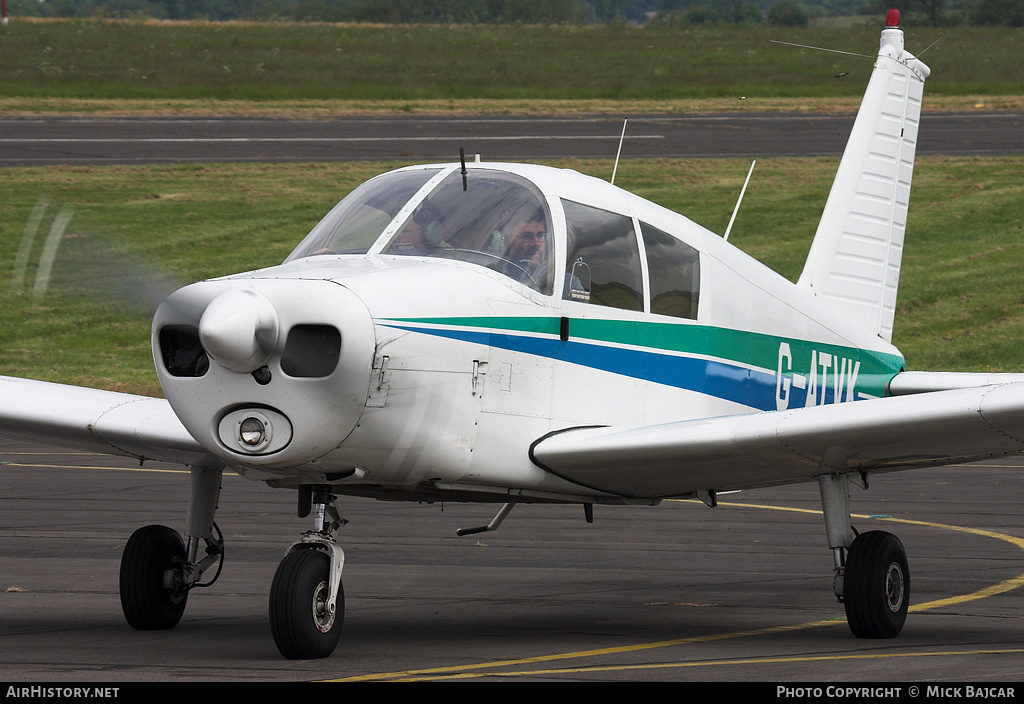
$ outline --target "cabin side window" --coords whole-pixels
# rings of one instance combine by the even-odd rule
[[[657,228],[641,222],[641,229],[646,253],[650,283],[651,313],[682,318],[697,319],[700,276],[699,258],[697,250]]]
[[[643,285],[639,251],[632,220],[626,216],[568,201],[563,201],[567,230],[566,282],[563,297],[569,300],[577,300],[599,305],[643,312]]]

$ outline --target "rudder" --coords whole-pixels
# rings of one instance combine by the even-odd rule
[[[890,10],[889,25],[882,31],[879,53],[806,262],[797,285],[827,301],[845,315],[887,341],[891,339],[924,84],[931,69],[904,49],[904,36]]]

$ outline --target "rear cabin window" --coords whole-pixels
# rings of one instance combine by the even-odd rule
[[[641,222],[641,229],[646,253],[650,283],[651,313],[682,318],[697,319],[700,274],[698,252],[687,244],[656,228]]]
[[[568,201],[563,201],[567,227],[567,248],[566,281],[564,298],[588,302],[592,304],[643,312],[643,285],[638,246],[632,220],[626,216]]]

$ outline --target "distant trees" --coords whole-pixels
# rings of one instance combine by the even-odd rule
[[[901,18],[913,21],[918,21],[935,26],[943,23],[946,0],[873,0],[864,6],[861,14],[881,14],[890,8],[897,9],[901,14]]]
[[[910,22],[936,26],[964,24],[998,26],[1024,26],[1024,0],[870,0],[861,11],[873,13],[882,12],[891,7],[899,10],[902,16]]]
[[[970,23],[980,25],[1000,25],[1018,27],[1024,26],[1024,0],[975,0],[968,4],[967,12]]]
[[[785,26],[807,26],[813,18],[859,14],[882,15],[890,6],[900,10],[907,23],[939,25],[970,24],[1024,26],[1024,0],[9,0],[11,16],[92,17],[148,17],[160,19],[206,19],[216,21],[235,19],[342,22],[407,23],[476,23],[585,25],[614,22],[645,23],[653,20],[663,24],[755,24],[763,22]]]
[[[728,0],[713,2],[706,0],[661,0],[659,12],[663,20],[673,20],[693,24],[722,23],[738,24],[745,23],[761,23],[764,19],[764,14],[759,4],[750,0]]]
[[[770,24],[780,26],[800,27],[809,25],[809,13],[806,7],[802,4],[788,0],[784,0],[768,9],[767,18]]]
[[[587,13],[585,7],[576,0],[352,0],[336,5],[343,6],[343,13],[349,21],[393,23],[465,23],[498,22],[504,23],[531,22],[550,24],[562,24],[579,22]]]

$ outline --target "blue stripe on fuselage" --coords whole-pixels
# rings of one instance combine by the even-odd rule
[[[456,328],[437,328],[385,323],[389,327],[539,356],[673,387],[697,392],[762,410],[776,410],[776,378],[774,374],[713,360],[660,353],[647,349],[626,348],[572,341],[562,341],[556,338],[518,335],[489,331],[478,331]],[[794,402],[802,401],[793,397]]]

